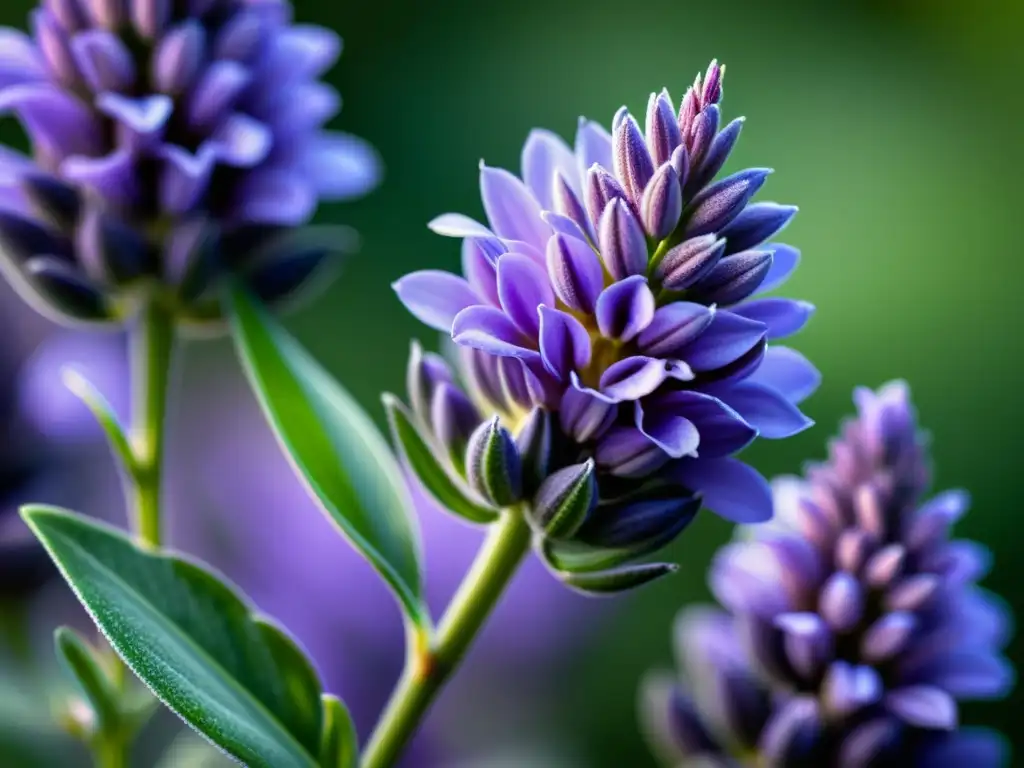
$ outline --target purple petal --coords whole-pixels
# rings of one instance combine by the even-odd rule
[[[447,333],[451,331],[456,316],[463,310],[469,307],[481,304],[481,298],[465,279],[447,272],[436,270],[423,270],[406,275],[394,283],[393,287],[402,303],[417,319],[431,327]]]
[[[523,180],[543,209],[550,210],[555,209],[553,192],[557,174],[570,181],[573,189],[578,193],[580,176],[576,172],[576,163],[574,154],[561,138],[550,131],[535,128],[530,134],[524,146],[522,154],[522,176]]]
[[[491,255],[489,245],[484,245],[490,241],[470,237],[463,239],[462,248],[462,271],[469,284],[478,295],[494,306],[500,306],[500,301],[497,290],[496,257]],[[500,241],[493,240],[494,244],[501,248]]]
[[[746,251],[721,258],[715,265],[693,288],[703,302],[727,305],[738,303],[754,293],[763,280],[770,268],[773,257],[771,251]]]
[[[28,84],[9,87],[0,92],[0,113],[15,112],[33,142],[42,146],[48,156],[58,159],[77,154],[92,156],[100,153],[102,146],[100,127],[94,115],[83,102],[59,89],[47,84]]]
[[[172,7],[172,0],[128,0],[133,24],[138,33],[145,39],[152,39],[161,33],[171,16]]]
[[[250,71],[240,63],[229,61],[216,61],[206,68],[189,94],[186,104],[185,114],[190,128],[198,134],[215,128],[235,106],[238,100],[251,81]]]
[[[546,273],[536,262],[527,256],[515,253],[507,253],[500,257],[497,264],[498,292],[502,308],[508,316],[529,338],[537,339],[539,332],[539,318],[538,311],[541,306],[554,307],[555,297]]]
[[[891,659],[905,650],[918,626],[918,621],[915,615],[900,610],[885,615],[869,627],[862,638],[861,653],[865,660],[873,664],[879,664]]]
[[[749,377],[748,381],[768,387],[776,391],[793,404],[799,404],[817,389],[821,381],[821,375],[813,365],[800,353],[788,347],[770,346],[757,370]]]
[[[920,507],[907,522],[904,539],[909,549],[917,551],[929,548],[948,538],[951,528],[969,508],[970,498],[967,492],[960,490],[952,490],[937,495]]]
[[[300,142],[311,134],[315,136],[321,127],[341,110],[341,97],[335,89],[325,83],[313,82],[294,85],[292,98],[285,109],[277,105],[263,109],[253,108],[253,115],[273,126],[274,132],[284,147],[286,142]]]
[[[775,626],[783,632],[785,652],[791,665],[806,679],[813,679],[820,671],[832,653],[833,641],[832,635],[826,624],[816,613],[806,612],[793,612],[778,615],[774,621]]]
[[[549,211],[542,212],[542,218],[552,229],[555,234],[560,234],[586,243],[588,238],[578,224],[572,219],[566,216]]]
[[[626,192],[616,178],[603,168],[596,165],[590,168],[585,178],[585,205],[588,218],[595,225],[600,225],[601,218],[611,202],[617,199],[625,201],[630,205]]]
[[[171,96],[177,96],[187,91],[191,87],[202,70],[204,62],[206,45],[206,33],[199,21],[191,19],[183,22],[169,31],[162,39],[154,53],[152,77],[158,91]]]
[[[263,162],[267,157],[272,147],[273,136],[266,125],[246,115],[236,113],[229,116],[217,129],[202,148],[209,148],[219,162],[232,167],[250,169]],[[303,169],[297,169],[290,172],[301,174],[306,185],[310,182]]]
[[[717,392],[718,396],[758,430],[760,435],[769,439],[780,439],[792,436],[812,426],[814,422],[808,418],[795,406],[773,389],[748,381],[742,381],[730,385]]]
[[[711,178],[703,172],[703,161],[717,133],[721,118],[720,109],[715,105],[709,105],[698,114],[687,142],[695,166],[701,169],[700,177],[706,181]]]
[[[846,633],[860,621],[864,610],[864,595],[861,586],[853,576],[844,572],[837,572],[832,575],[822,587],[819,597],[819,612],[836,632]]]
[[[751,249],[756,247],[785,228],[798,211],[797,206],[786,206],[768,202],[749,204],[737,218],[719,234],[728,240],[727,253],[731,254]]]
[[[678,125],[672,104],[667,93],[657,94],[652,93],[649,102],[645,126],[646,140],[655,164],[659,166],[669,162],[674,151],[682,144],[683,138]]]
[[[48,9],[37,9],[31,16],[31,26],[38,50],[44,60],[46,72],[40,80],[45,80],[47,72],[54,81],[68,88],[79,88],[83,87],[77,65],[72,54],[68,34]],[[10,83],[15,86],[20,83]]]
[[[665,288],[676,291],[684,290],[697,283],[709,274],[720,261],[725,250],[725,241],[717,238],[714,233],[686,240],[668,251],[655,268],[655,277],[662,282]]]
[[[555,293],[561,301],[571,309],[589,314],[594,312],[604,281],[603,271],[596,255],[591,247],[584,242],[562,235],[555,235],[548,241],[547,254],[547,264],[548,274]]]
[[[559,411],[560,425],[564,432],[577,443],[586,443],[601,436],[614,422],[617,409],[615,405],[610,404],[588,392],[584,391],[574,384],[567,389],[563,397]]]
[[[109,29],[116,29],[124,19],[125,6],[121,0],[84,0],[83,6],[96,26],[105,27]]]
[[[641,204],[642,218],[648,235],[657,241],[667,237],[676,229],[682,210],[682,194],[678,176],[670,164],[666,163],[658,171],[645,190]]]
[[[885,702],[887,709],[911,726],[937,730],[952,730],[957,727],[958,715],[956,703],[948,693],[938,688],[923,685],[906,687],[892,691],[886,695]]]
[[[607,169],[611,169],[613,164],[612,157],[612,139],[610,135],[602,126],[595,122],[580,118],[575,141],[575,151],[579,175],[581,179],[586,177],[588,170],[595,164]]]
[[[502,357],[531,358],[539,358],[538,353],[527,346],[530,342],[507,316],[496,308],[478,305],[469,307],[463,310],[455,317],[452,327],[452,338],[458,344],[475,348]]]
[[[877,703],[883,694],[883,681],[876,670],[867,666],[854,666],[844,661],[836,661],[831,665],[822,683],[824,701],[828,709],[842,716],[848,716],[862,708]]]
[[[68,179],[82,184],[104,199],[119,205],[129,205],[135,200],[138,193],[135,158],[132,153],[122,150],[104,156],[98,157],[71,156],[61,164],[61,173]]]
[[[773,509],[772,496],[768,483],[757,471],[737,459],[723,458],[685,461],[672,470],[672,477],[691,490],[703,495],[706,506],[720,516],[732,522],[746,524],[764,522],[771,518]]]
[[[884,758],[885,753],[898,739],[900,730],[897,722],[888,717],[876,717],[853,728],[843,740],[838,757],[838,764],[850,768],[870,768]],[[923,764],[935,768],[930,761]]]
[[[992,652],[981,650],[969,649],[951,652],[922,667],[906,672],[916,679],[924,680],[946,691],[958,699],[982,700],[1004,697],[1016,681],[1014,670],[1004,658]]]
[[[764,293],[781,286],[789,277],[799,264],[800,258],[799,250],[788,245],[773,243],[764,246],[764,250],[770,250],[773,254],[772,264],[768,272],[764,277],[756,293]]]
[[[869,559],[864,568],[864,579],[868,585],[878,589],[888,589],[894,580],[900,576],[906,559],[906,550],[900,543],[892,543],[882,548]]]
[[[722,368],[736,361],[763,342],[767,331],[764,325],[747,319],[727,311],[718,311],[709,326],[686,349],[683,357],[695,371],[709,371]]]
[[[700,432],[695,424],[677,412],[655,407],[646,413],[641,403],[636,402],[635,425],[640,432],[670,457],[676,460],[685,456],[696,457],[700,438]]]
[[[614,129],[613,134],[614,169],[617,176],[629,194],[634,203],[639,203],[644,191],[654,174],[654,165],[640,129],[635,119],[627,113]]]
[[[767,628],[774,642],[777,632],[772,623],[779,613],[791,610],[790,598],[785,587],[785,577],[777,560],[771,556],[766,545],[757,541],[732,542],[718,551],[713,560],[708,581],[711,591],[719,602],[735,614],[764,618],[768,624]]]
[[[669,456],[643,432],[629,427],[613,427],[599,440],[594,457],[597,463],[604,471],[617,477],[636,478],[648,476],[668,462]]]
[[[923,745],[919,754],[919,765],[929,768],[963,768],[967,766],[974,768],[998,768],[1002,766],[1010,765],[1006,740],[996,732],[983,729],[960,729],[941,738],[935,738]]]
[[[764,324],[768,327],[767,339],[772,340],[786,337],[800,331],[814,313],[814,306],[807,302],[778,298],[766,298],[743,303],[732,310],[739,315]]]
[[[690,204],[691,211],[686,227],[687,238],[719,231],[739,215],[747,203],[760,188],[771,171],[767,169],[749,169],[730,176],[702,190]]]
[[[655,313],[655,299],[647,284],[646,278],[636,275],[619,282],[614,283],[603,291],[598,298],[596,308],[596,316],[599,330],[606,338],[628,343],[650,325]]]
[[[920,611],[934,598],[941,585],[939,577],[932,574],[917,574],[908,577],[893,586],[883,600],[884,606],[887,610],[902,611]]]
[[[702,187],[711,181],[718,173],[724,165],[737,141],[744,125],[745,118],[740,117],[732,121],[715,136],[702,160],[699,171],[694,173],[691,183],[694,188]]]
[[[46,73],[38,51],[30,38],[21,32],[10,28],[0,28],[0,89],[15,85],[45,80]]]
[[[636,400],[651,393],[667,379],[674,376],[669,363],[663,360],[635,355],[619,361],[608,367],[601,376],[599,396],[612,403]]]
[[[494,234],[490,229],[465,215],[457,213],[448,213],[438,216],[427,224],[428,228],[437,234],[448,237],[465,238],[469,237],[480,238],[493,238]]]
[[[707,459],[722,458],[740,450],[750,443],[757,435],[756,429],[745,421],[742,416],[717,398],[702,393],[690,391],[680,391],[654,396],[649,404],[645,400],[645,407],[661,415],[679,414],[694,424],[700,434],[699,456]]]
[[[320,196],[331,201],[343,201],[361,197],[377,186],[383,173],[380,158],[371,145],[362,139],[348,134],[330,131],[320,133],[315,140],[308,143],[301,165]]]
[[[660,357],[671,357],[678,356],[682,350],[709,327],[714,316],[714,310],[700,304],[682,301],[666,305],[656,310],[650,323],[639,335],[637,339],[638,348],[644,354]]]
[[[821,737],[822,724],[817,702],[809,698],[798,697],[790,699],[777,709],[762,732],[758,748],[766,764],[772,766],[783,766],[807,764],[813,764],[809,758],[814,753],[816,744]]]
[[[159,184],[159,197],[161,208],[172,213],[182,214],[192,209],[204,195],[215,164],[215,157],[209,148],[203,149],[195,155],[175,145],[165,145],[160,150],[159,156],[165,161]],[[261,184],[258,176],[255,182],[249,177],[246,182],[252,190],[256,216],[264,213],[275,215],[288,212],[288,206],[279,205],[275,208],[273,195],[284,193],[288,188],[286,178],[280,186],[274,183],[280,179],[269,178]],[[260,200],[267,195],[265,202]]]
[[[71,50],[80,73],[90,88],[96,93],[111,92],[124,92],[131,88],[135,80],[135,67],[131,54],[116,35],[103,30],[90,30],[76,35],[71,41]]]
[[[543,250],[551,233],[550,227],[541,219],[541,207],[522,181],[506,170],[481,165],[480,176],[480,186],[484,207],[491,226],[499,236],[506,239],[521,240]]]
[[[274,38],[274,57],[286,65],[288,69],[289,78],[305,80],[316,79],[330,68],[339,57],[341,50],[341,42],[337,35],[329,29],[313,25],[291,25],[278,31]]]
[[[555,177],[553,193],[553,205],[555,213],[547,211],[542,215],[548,223],[558,231],[580,239],[592,241],[596,240],[592,224],[586,209],[581,200],[580,195],[563,175],[559,173]],[[555,216],[561,217],[558,226],[548,217]]]
[[[648,258],[647,242],[643,230],[628,204],[619,197],[609,202],[601,216],[598,228],[598,239],[602,259],[609,273],[617,280],[646,273]]]
[[[589,364],[591,357],[591,347],[589,335],[581,323],[573,316],[546,306],[540,306],[540,351],[542,360],[546,368],[561,381],[567,381],[571,372],[583,370]]]
[[[304,223],[311,217],[315,209],[317,200],[316,193],[303,174],[288,170],[265,167],[249,173],[237,188],[234,215],[235,219],[242,222],[277,224],[288,226]]]
[[[174,108],[173,102],[168,96],[161,94],[140,98],[131,98],[113,93],[103,93],[96,101],[97,109],[115,120],[134,137],[143,140],[152,140],[161,137]]]

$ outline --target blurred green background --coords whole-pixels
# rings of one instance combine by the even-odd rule
[[[851,410],[851,388],[904,377],[911,383],[923,422],[933,435],[938,484],[970,488],[975,506],[958,531],[993,548],[996,565],[986,584],[1024,615],[1024,566],[1019,489],[1024,380],[1021,297],[1024,263],[1020,237],[1024,143],[1021,139],[1024,7],[1019,1],[879,0],[868,2],[636,0],[519,0],[515,3],[297,0],[296,18],[333,27],[347,40],[341,63],[331,75],[347,104],[336,125],[373,141],[388,168],[383,188],[361,203],[324,208],[320,219],[350,223],[364,235],[363,250],[329,292],[289,322],[301,339],[380,419],[379,391],[401,389],[409,337],[433,338],[400,307],[389,286],[395,278],[418,267],[458,268],[458,244],[431,234],[424,223],[445,210],[482,216],[477,189],[477,161],[518,170],[520,148],[531,126],[546,126],[571,139],[579,114],[608,122],[621,103],[642,112],[650,92],[667,85],[675,99],[713,56],[727,63],[724,115],[749,117],[731,166],[766,165],[777,169],[761,196],[802,207],[786,239],[802,249],[804,260],[786,294],[815,302],[819,313],[794,344],[820,366],[825,385],[806,406],[817,427],[781,444],[760,442],[749,456],[766,475],[798,471],[804,461],[820,457],[840,418]],[[554,730],[576,765],[615,768],[650,764],[634,724],[635,687],[644,670],[670,662],[670,621],[681,606],[708,598],[703,574],[716,547],[730,534],[725,525],[707,515],[669,553],[684,566],[675,578],[620,600],[562,666]],[[964,720],[1000,727],[1024,746],[1019,726],[1024,690],[1002,703],[966,707]],[[204,379],[235,363],[226,343],[195,348],[186,391],[197,393]],[[3,0],[0,23],[22,26],[28,0]],[[1024,664],[1024,644],[1018,640],[1009,651],[1016,665]],[[529,741],[512,720],[503,739]]]

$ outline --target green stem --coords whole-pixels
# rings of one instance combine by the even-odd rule
[[[125,740],[121,738],[107,737],[97,740],[93,747],[93,761],[96,768],[127,768],[128,762],[128,746]]]
[[[469,647],[500,598],[529,549],[531,532],[520,509],[504,511],[501,519],[493,526],[477,557],[445,613],[432,640],[425,643],[419,635],[413,635],[404,672],[364,752],[362,768],[389,768],[399,756],[431,704],[461,661]]]
[[[140,542],[157,548],[161,543],[160,497],[163,456],[164,430],[174,342],[174,317],[155,299],[144,308],[132,333],[131,346],[133,415],[131,436],[134,456],[134,465],[130,470],[130,496],[134,531]]]

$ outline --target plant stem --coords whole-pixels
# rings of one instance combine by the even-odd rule
[[[520,509],[510,509],[494,524],[474,562],[447,609],[432,640],[424,643],[418,635],[411,635],[405,670],[364,752],[362,768],[389,768],[399,756],[431,704],[461,661],[469,647],[500,598],[529,549],[531,532]]]
[[[98,740],[93,749],[93,759],[95,768],[126,768],[128,764],[128,746],[122,738],[107,737]]]
[[[131,336],[132,394],[132,441],[135,465],[130,468],[130,493],[133,531],[141,543],[158,548],[161,542],[160,495],[165,421],[174,341],[174,317],[154,298],[143,309]]]

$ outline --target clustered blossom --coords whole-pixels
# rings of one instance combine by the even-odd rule
[[[352,136],[322,129],[341,107],[338,93],[316,79],[332,65],[340,51],[340,40],[327,28],[292,24],[289,0],[46,0],[32,13],[32,37],[10,28],[0,29],[0,110],[13,113],[25,129],[33,152],[30,158],[5,148],[0,156],[0,233],[8,275],[33,302],[65,319],[99,322],[117,320],[129,313],[139,286],[162,286],[181,317],[198,322],[217,315],[215,279],[226,272],[237,274],[268,303],[284,299],[303,286],[331,253],[347,245],[292,229],[310,220],[319,199],[345,199],[362,194],[376,183],[378,161],[368,146]]]
[[[974,542],[951,539],[950,528],[967,509],[967,495],[954,490],[923,500],[930,481],[927,460],[906,385],[901,382],[855,393],[859,414],[830,446],[830,461],[810,468],[803,479],[780,480],[776,488],[776,520],[723,549],[710,575],[712,590],[727,611],[705,608],[684,611],[676,631],[677,650],[690,679],[685,687],[654,678],[645,692],[645,721],[670,764],[786,766],[907,766],[992,768],[1003,764],[1001,740],[991,732],[958,728],[958,701],[1002,697],[1012,685],[1012,674],[1001,653],[1008,636],[1008,620],[1003,608],[976,583],[988,570],[989,552]]]
[[[797,250],[769,240],[790,221],[796,208],[751,200],[771,171],[751,168],[715,181],[739,135],[742,119],[720,126],[723,69],[715,63],[687,91],[677,112],[667,92],[650,95],[645,132],[624,107],[616,114],[611,135],[594,122],[580,120],[574,151],[549,131],[534,130],[523,149],[522,179],[504,170],[481,166],[480,185],[489,227],[458,214],[445,214],[430,224],[438,234],[462,238],[463,276],[429,269],[406,276],[395,285],[400,299],[422,322],[450,334],[459,349],[459,369],[469,397],[449,384],[443,397],[460,399],[458,427],[468,427],[475,419],[496,417],[491,430],[507,431],[508,454],[537,409],[552,415],[551,425],[564,449],[544,470],[563,473],[564,484],[594,470],[599,500],[612,501],[658,482],[658,506],[625,528],[640,528],[646,536],[679,532],[694,510],[681,499],[701,497],[716,513],[748,523],[771,517],[771,501],[765,481],[751,468],[731,457],[757,437],[786,438],[811,424],[796,406],[816,388],[819,374],[799,352],[767,343],[798,331],[812,314],[811,305],[783,298],[750,298],[780,285],[798,264]],[[496,502],[518,501],[524,492],[518,486]]]

